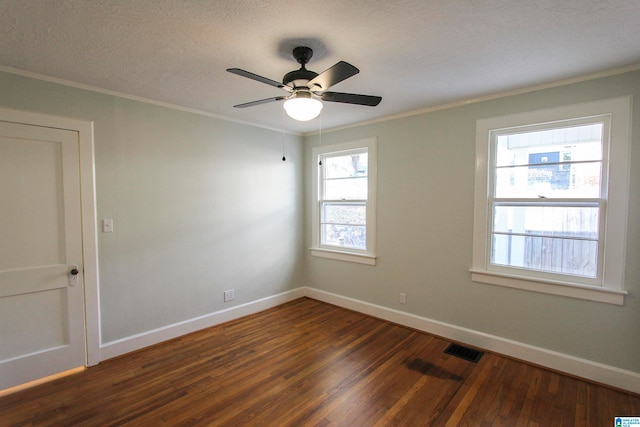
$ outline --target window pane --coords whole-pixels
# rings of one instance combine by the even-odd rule
[[[599,198],[601,194],[601,162],[582,163],[520,166],[496,169],[495,184],[495,197],[502,198],[537,198],[541,196],[549,198]]]
[[[360,177],[367,176],[368,166],[368,153],[357,153],[347,155],[326,157],[323,159],[324,171],[324,175],[326,179],[337,178]]]
[[[362,177],[335,179],[329,179],[324,181],[324,200],[366,200],[368,193],[368,180],[366,176]]]
[[[496,135],[496,170],[494,186],[494,196],[501,198],[536,198],[540,196],[551,198],[599,198],[601,194],[603,131],[603,123],[591,124],[517,133]]]
[[[500,167],[505,166],[538,164],[556,162],[597,161],[602,160],[602,139],[603,123],[592,124],[518,133],[498,135],[496,149],[496,166]]]
[[[491,264],[500,265],[525,269],[595,278],[597,274],[598,248],[598,241],[564,239],[532,236],[518,236],[498,234],[493,234],[492,243]]]
[[[494,206],[494,232],[522,234],[545,236],[577,238],[598,239],[599,221],[599,206],[588,207],[544,206]]]
[[[322,218],[321,222],[326,223],[339,224],[343,224],[366,225],[366,206],[363,204],[339,204],[325,203],[323,206]]]
[[[324,224],[321,227],[321,244],[325,245],[349,248],[362,250],[366,250],[366,226],[362,225],[350,225]]]

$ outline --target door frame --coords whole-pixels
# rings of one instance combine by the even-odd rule
[[[82,249],[84,272],[85,333],[85,344],[86,366],[92,366],[97,364],[101,361],[100,346],[101,341],[100,332],[99,283],[96,197],[95,178],[94,126],[92,121],[87,121],[58,116],[4,108],[0,108],[0,121],[29,125],[48,127],[68,130],[77,132],[79,137],[79,161],[80,183]]]

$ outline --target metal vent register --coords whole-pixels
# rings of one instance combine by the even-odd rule
[[[456,344],[452,343],[445,349],[444,353],[452,355],[474,363],[477,363],[480,359],[483,356],[484,352],[473,349]]]

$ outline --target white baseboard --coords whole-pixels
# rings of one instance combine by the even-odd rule
[[[152,345],[190,333],[274,307],[304,296],[304,288],[299,288],[240,305],[181,322],[114,341],[103,343],[100,350],[101,359],[106,360],[118,356]]]
[[[500,354],[599,383],[640,394],[640,373],[626,370],[515,341],[415,315],[312,288],[306,287],[304,291],[304,296],[352,310],[401,325],[463,343],[482,349]]]
[[[640,373],[629,371],[504,338],[430,319],[412,314],[308,287],[303,287],[248,303],[118,340],[106,343],[101,346],[101,359],[105,360],[158,343],[274,307],[301,297],[307,297],[345,308],[448,339],[552,369],[599,383],[640,394]]]

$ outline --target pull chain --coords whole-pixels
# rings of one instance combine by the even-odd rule
[[[286,133],[285,128],[285,111],[286,110],[282,109],[282,155],[283,153],[282,160],[283,162],[286,161],[285,152],[285,137]]]
[[[322,113],[320,113],[319,118],[319,147],[323,146],[322,145]],[[320,156],[319,165],[320,166],[322,166],[322,159]]]

